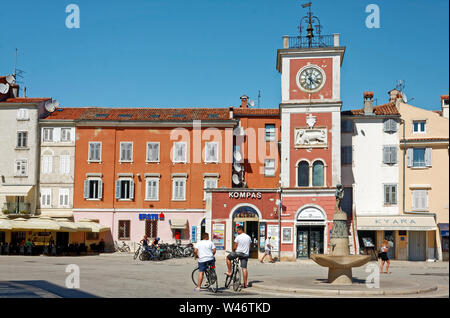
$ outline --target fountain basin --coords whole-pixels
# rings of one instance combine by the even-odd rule
[[[348,285],[352,285],[352,267],[358,267],[364,265],[370,261],[370,256],[366,255],[356,255],[338,256],[334,255],[312,254],[311,259],[321,266],[329,268],[328,279],[328,283],[333,284]]]

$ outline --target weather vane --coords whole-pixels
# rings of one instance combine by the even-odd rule
[[[311,13],[311,8],[312,2],[309,2],[305,4],[302,4],[302,8],[309,8],[308,11],[307,16],[302,17],[300,21],[299,28],[300,37],[302,34],[302,29],[303,31],[302,24],[303,26],[307,25],[306,29],[307,33],[306,36],[308,39],[308,46],[312,48],[313,42],[314,32],[315,30],[315,34],[319,37],[320,40],[321,36],[322,26],[321,26],[319,18],[315,16],[314,17],[312,11]],[[313,23],[317,23],[314,26],[313,28]]]

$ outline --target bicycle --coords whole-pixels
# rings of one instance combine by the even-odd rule
[[[140,243],[136,243],[138,244],[138,247],[135,252],[133,258],[135,260],[138,258],[141,251],[141,247],[142,248]]]
[[[202,282],[201,288],[208,288],[211,292],[216,293],[217,293],[218,289],[218,282],[217,275],[215,269],[215,265],[209,265],[204,273],[204,278]],[[198,272],[199,270],[198,265],[193,271],[191,275],[192,280],[196,288],[197,286],[198,288]]]
[[[232,275],[230,276],[226,275],[225,284],[225,288],[229,288],[229,287],[232,281],[233,283],[233,290],[236,292],[241,290],[241,273],[239,263],[239,258],[235,258],[232,262]],[[232,252],[226,251],[227,253],[231,253]]]
[[[121,246],[116,242],[118,241],[114,241],[114,243],[116,251],[130,253],[131,251],[130,247],[123,241],[122,240],[122,244]]]

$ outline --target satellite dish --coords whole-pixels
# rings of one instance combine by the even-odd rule
[[[240,152],[239,151],[235,151],[234,154],[234,159],[238,162],[242,160],[242,156]]]
[[[59,105],[59,101],[55,100],[52,101],[54,102],[52,102],[55,108],[58,108],[60,104]]]
[[[232,180],[235,185],[239,185],[240,183],[240,179],[238,175],[237,174],[233,174],[232,179]]]
[[[15,80],[15,79],[14,75],[7,75],[6,77],[6,81],[10,84],[14,84]]]
[[[6,84],[0,83],[0,94],[6,94],[8,92],[9,88],[9,84],[7,82]]]
[[[402,94],[402,99],[405,104],[407,103],[407,97],[405,93],[403,91]]]
[[[253,107],[255,106],[255,102],[252,100],[250,100],[249,103],[250,106]]]
[[[237,162],[233,164],[233,167],[236,172],[240,172],[242,170],[242,166],[238,163]]]
[[[51,113],[54,112],[56,108],[53,102],[49,100],[47,101],[46,101],[44,106],[47,111]]]

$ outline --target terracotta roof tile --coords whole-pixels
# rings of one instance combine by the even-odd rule
[[[235,116],[248,116],[246,115],[255,116],[279,116],[279,110],[278,108],[274,109],[268,109],[260,108],[262,109],[246,108],[235,108],[234,107],[233,112]]]
[[[17,98],[9,98],[2,100],[0,100],[0,103],[37,103],[41,102],[52,99],[50,98],[31,98],[19,97]]]
[[[395,102],[391,102],[389,103],[373,107],[374,113],[376,115],[400,115],[395,105]],[[355,116],[364,115],[364,109],[355,109],[357,110],[352,110],[344,111],[340,114],[350,116]]]

